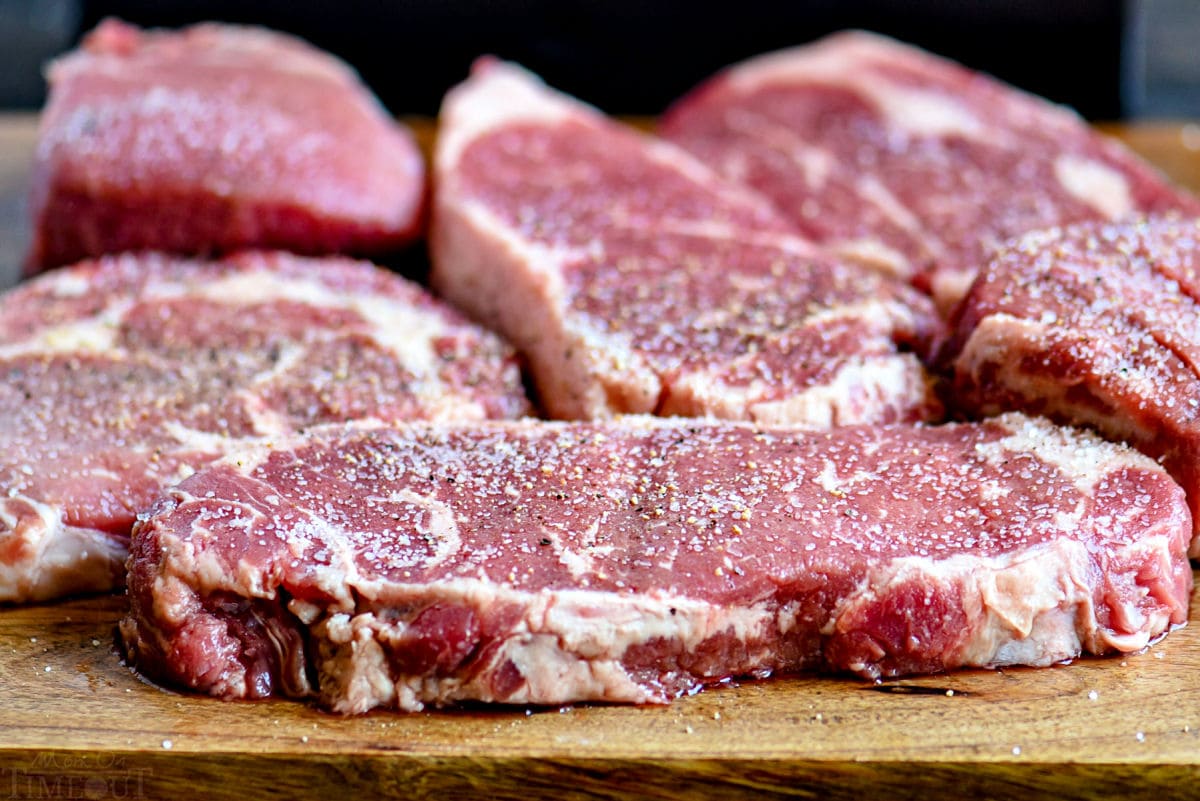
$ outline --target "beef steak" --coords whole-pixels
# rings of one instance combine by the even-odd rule
[[[110,252],[148,248],[199,255],[245,247],[276,247],[302,253],[374,253],[395,249],[418,234],[424,198],[424,164],[411,134],[388,116],[347,65],[299,40],[262,29],[206,24],[176,32],[143,30],[109,19],[87,36],[81,49],[54,62],[49,69],[50,91],[39,133],[31,200],[35,231],[27,266],[30,271]]]
[[[110,257],[48,273],[0,297],[0,601],[42,599],[69,593],[110,588],[120,581],[129,532],[137,513],[167,487],[248,437],[277,436],[312,424],[368,417],[454,419],[518,416],[527,409],[512,351],[405,281],[365,263],[333,258],[309,259],[279,254],[244,254],[221,262],[203,263],[153,255]]]
[[[435,190],[431,237],[432,283],[447,298],[505,336],[525,353],[543,407],[553,418],[588,419],[626,412],[709,416],[825,426],[843,423],[923,419],[939,413],[917,358],[898,349],[923,344],[939,324],[929,303],[906,286],[872,271],[828,259],[775,214],[764,199],[722,180],[677,148],[606,119],[595,110],[550,90],[518,67],[485,59],[444,102],[435,161]]]
[[[765,55],[731,67],[680,100],[665,116],[660,131],[725,175],[762,191],[809,237],[843,255],[915,281],[947,309],[964,294],[972,278],[996,245],[1032,230],[1084,220],[1110,220],[1134,213],[1174,210],[1200,214],[1200,201],[1175,187],[1119,144],[1092,131],[1075,114],[936,56],[879,36],[850,31],[813,44]]]
[[[1096,428],[1111,438],[1127,441],[1162,462],[1188,492],[1194,519],[1200,520],[1200,296],[1200,220],[1167,217],[1126,224],[1089,223],[1031,234],[999,253],[985,268],[955,315],[952,338],[943,346],[941,360],[953,372],[953,397],[961,409],[973,414],[993,414],[1003,410],[1021,409]],[[1200,538],[1192,552],[1200,557]]]
[[[869,678],[970,666],[1053,663],[1085,652],[1132,651],[1185,619],[1192,576],[1185,554],[1192,524],[1182,491],[1156,463],[1132,450],[1012,413],[981,424],[857,426],[818,432],[728,422],[634,417],[604,423],[502,422],[323,427],[229,455],[174,487],[136,530],[129,565],[131,611],[121,628],[134,664],[157,680],[226,698],[317,695],[324,706],[348,714],[381,706],[412,710],[464,700],[543,704],[579,701],[660,702],[724,678],[809,669],[850,671]]]

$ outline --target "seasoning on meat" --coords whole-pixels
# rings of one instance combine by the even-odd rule
[[[474,419],[517,416],[528,410],[513,353],[495,337],[466,322],[414,285],[365,263],[333,258],[311,259],[279,254],[244,254],[225,261],[206,263],[153,255],[111,257],[47,273],[0,297],[0,601],[34,600],[119,586],[130,529],[136,516],[159,492],[248,438],[281,435],[313,424],[373,417],[388,419]]]
[[[313,697],[342,714],[386,707],[411,710],[465,700],[547,705],[578,701],[661,702],[726,678],[802,670],[849,671],[868,678],[973,666],[1052,663],[1087,653],[1136,650],[1185,619],[1192,575],[1185,553],[1192,526],[1182,491],[1158,465],[1135,451],[1014,413],[982,424],[858,426],[820,432],[713,421],[630,417],[603,423],[503,422],[324,427],[238,452],[184,480],[138,526],[129,565],[131,612],[121,628],[135,666],[157,680],[226,698]]]
[[[467,82],[451,91],[443,105],[435,164],[431,281],[441,294],[508,338],[527,358],[542,407],[554,418],[588,419],[633,412],[807,424],[813,426],[929,419],[940,413],[918,359],[902,349],[922,347],[939,325],[929,301],[902,283],[861,267],[831,260],[791,230],[763,198],[722,180],[679,149],[608,120],[593,109],[553,91],[516,66],[483,59]]]
[[[1200,215],[1200,204],[1115,141],[1099,135],[1073,113],[946,60],[880,36],[851,31],[831,36],[814,44],[764,55],[731,67],[683,98],[666,114],[661,129],[665,137],[687,149],[722,174],[763,192],[809,237],[840,254],[916,282],[948,310],[962,295],[995,247],[1032,230],[1087,220],[1110,220],[1139,213],[1175,210]]]

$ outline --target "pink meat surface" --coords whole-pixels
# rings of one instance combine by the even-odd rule
[[[303,253],[378,253],[396,249],[417,236],[424,211],[424,163],[410,132],[390,118],[346,64],[296,39],[262,29],[206,24],[179,31],[146,31],[109,19],[85,38],[82,48],[54,62],[49,69],[50,93],[40,126],[31,201],[35,235],[26,268],[32,271],[106,253],[145,248],[200,255],[246,247],[280,248]]]
[[[134,517],[166,487],[250,438],[279,436],[313,424],[360,419],[474,419],[517,416],[528,410],[513,352],[496,338],[465,321],[413,285],[365,263],[336,258],[314,259],[277,254],[243,254],[221,262],[205,263],[152,255],[112,257],[50,272],[0,297],[0,601],[34,600],[118,586]]]
[[[606,423],[498,422],[456,425],[330,426],[230,455],[179,484],[138,525],[129,562],[131,611],[121,630],[134,664],[153,679],[222,697],[313,696],[338,713],[359,713],[378,706],[412,710],[466,700],[544,705],[578,701],[661,702],[726,678],[802,670],[849,671],[868,678],[987,665],[1045,665],[1080,654],[1135,650],[1185,619],[1192,575],[1185,553],[1192,529],[1182,489],[1149,457],[1045,421],[1012,414],[981,424],[857,426],[818,432],[728,422],[632,417]]]
[[[1162,462],[1189,493],[1194,518],[1200,519],[1200,304],[1200,221],[1167,217],[1126,224],[1090,223],[1028,235],[997,255],[985,268],[957,312],[951,339],[942,347],[942,361],[953,373],[953,396],[960,409],[978,415],[1019,408],[1096,428],[1111,438],[1127,441]],[[1192,554],[1200,557],[1199,539]]]
[[[615,123],[593,109],[549,89],[527,71],[487,59],[444,102],[437,148],[431,244],[433,286],[453,303],[507,337],[526,355],[542,407],[554,418],[589,419],[633,412],[807,424],[812,426],[928,419],[940,413],[918,359],[904,348],[921,348],[940,325],[929,302],[903,283],[862,267],[832,260],[802,238],[757,195],[724,181],[678,148]]]
[[[1115,141],[1097,134],[1073,113],[953,63],[883,37],[852,31],[813,44],[758,57],[727,69],[679,101],[664,117],[660,132],[724,174],[765,194],[806,236],[838,253],[915,282],[947,309],[965,293],[973,277],[997,246],[1028,231],[1086,220],[1110,220],[1136,214],[1172,210],[1200,214],[1200,201],[1179,189]]]

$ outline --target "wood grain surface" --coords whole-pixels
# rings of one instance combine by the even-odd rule
[[[1178,630],[1141,654],[1039,670],[975,671],[874,685],[850,679],[795,677],[717,688],[663,707],[484,708],[415,714],[378,713],[344,720],[292,702],[229,703],[177,694],[144,683],[120,662],[113,629],[124,608],[119,595],[24,608],[0,608],[0,798],[306,798],[351,797],[538,799],[810,798],[817,799],[1099,798],[1164,799],[1200,797],[1200,625]],[[0,118],[0,282],[15,282],[26,239],[22,206],[35,127],[30,117]],[[1200,127],[1165,125],[1114,130],[1183,183],[1200,186]],[[423,122],[418,133],[428,145],[432,128]]]

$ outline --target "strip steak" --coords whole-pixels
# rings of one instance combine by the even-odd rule
[[[110,252],[148,248],[199,255],[250,247],[280,248],[302,253],[377,253],[396,249],[419,234],[424,196],[424,163],[409,131],[392,120],[347,65],[299,40],[263,29],[207,24],[178,31],[146,31],[109,19],[85,38],[82,48],[54,62],[49,69],[50,93],[40,126],[31,199],[35,231],[27,268],[32,271]]]
[[[957,312],[952,339],[944,346],[942,360],[953,372],[953,397],[962,410],[981,415],[1017,408],[1096,428],[1113,439],[1126,441],[1161,461],[1188,492],[1195,520],[1200,518],[1200,233],[1200,220],[1158,218],[1130,224],[1090,223],[1028,235],[995,257],[987,266]],[[1200,557],[1200,538],[1191,552]]]
[[[722,180],[678,149],[613,122],[587,106],[551,90],[520,67],[482,59],[467,82],[451,91],[443,106],[435,162],[435,194],[431,236],[432,284],[449,300],[506,337],[526,355],[543,408],[554,418],[589,419],[631,412],[823,425],[925,419],[940,413],[917,358],[900,347],[922,347],[939,325],[930,304],[907,286],[863,268],[833,261],[794,233],[764,199]]]
[[[412,710],[466,700],[555,705],[577,701],[662,702],[725,678],[801,670],[849,671],[870,678],[971,666],[1054,663],[1080,654],[1135,650],[1185,619],[1192,576],[1185,554],[1192,524],[1182,491],[1152,459],[1092,436],[1015,414],[980,424],[857,426],[821,432],[725,422],[637,417],[602,423],[515,422],[451,425],[333,426],[231,455],[174,487],[137,529],[129,563],[131,611],[121,628],[135,666],[157,680],[226,698],[315,695],[330,710],[357,714],[378,706]]]
[[[527,410],[513,353],[496,338],[465,321],[413,285],[368,264],[341,259],[309,259],[279,254],[244,254],[222,262],[204,263],[153,255],[111,257],[48,273],[0,297],[0,601],[34,600],[118,586],[134,516],[167,487],[248,438],[281,435],[312,424],[372,417],[388,419],[475,419],[518,416]]]
[[[931,54],[877,35],[852,32],[833,35],[817,43],[757,57],[727,69],[679,101],[665,116],[660,131],[726,176],[762,191],[809,237],[841,254],[912,280],[933,294],[944,310],[960,299],[994,247],[1032,230],[1087,220],[1110,220],[1138,213],[1174,210],[1200,215],[1198,199],[1177,188],[1117,142],[1093,132],[1076,114]]]

